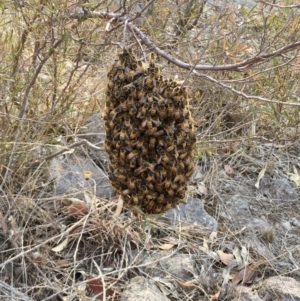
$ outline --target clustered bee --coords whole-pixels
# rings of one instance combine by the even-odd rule
[[[131,50],[125,50],[118,51],[116,60],[107,75],[108,79],[106,94],[105,122],[106,132],[105,148],[110,157],[109,178],[114,189],[123,197],[125,204],[132,206],[137,205],[144,213],[161,213],[175,206],[185,197],[188,181],[194,170],[194,148],[196,140],[190,114],[187,108],[188,96],[186,88],[182,86],[180,82],[163,78],[158,67],[155,66],[155,54],[151,53],[149,59],[149,65],[142,61],[137,59]]]

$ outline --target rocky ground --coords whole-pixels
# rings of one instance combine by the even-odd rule
[[[83,269],[85,275],[91,274],[82,283],[89,287],[90,295],[85,291],[83,300],[92,300],[87,296],[98,295],[98,300],[104,300],[103,293],[108,297],[122,300],[255,300],[300,300],[300,209],[299,196],[300,176],[298,172],[300,167],[299,142],[276,145],[262,142],[249,144],[233,143],[227,147],[220,147],[215,155],[204,155],[198,159],[197,168],[190,184],[186,203],[170,210],[163,216],[144,216],[139,213],[133,215],[132,210],[124,208],[114,195],[107,178],[105,168],[107,161],[107,156],[104,151],[86,148],[55,158],[51,161],[50,175],[55,193],[59,196],[72,192],[72,196],[64,197],[69,215],[80,217],[97,212],[98,204],[91,205],[100,199],[106,199],[111,209],[116,225],[127,225],[128,232],[121,230],[117,239],[112,236],[116,249],[107,248],[114,254],[114,258],[99,260],[99,256],[104,258],[100,248],[78,252],[78,259],[89,262]],[[99,115],[94,115],[80,131],[77,139],[86,139],[98,146],[102,146],[104,139],[103,125]],[[84,237],[76,236],[77,244],[67,248],[69,255],[84,241]],[[62,260],[67,260],[66,246],[58,245],[58,253]],[[78,205],[80,200],[89,205],[94,211]],[[68,221],[67,227],[74,227],[76,220]],[[97,261],[99,266],[96,270],[91,261]],[[89,259],[80,257],[89,253]],[[73,279],[73,286],[79,281]],[[94,192],[97,198],[92,200]],[[102,238],[102,243],[109,240]],[[86,248],[92,247],[84,243]]]

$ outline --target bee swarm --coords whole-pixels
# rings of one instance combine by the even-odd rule
[[[114,189],[121,195],[128,206],[138,205],[144,213],[158,213],[166,211],[180,202],[184,198],[187,187],[188,181],[194,170],[194,161],[193,152],[196,139],[191,120],[190,114],[187,109],[187,91],[180,83],[169,79],[164,79],[160,73],[159,68],[155,66],[155,60],[154,53],[150,54],[149,65],[137,59],[130,50],[123,50],[118,53],[117,59],[108,73],[108,83],[106,93],[105,124],[106,130],[105,148],[110,157],[109,178]]]

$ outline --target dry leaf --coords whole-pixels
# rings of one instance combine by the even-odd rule
[[[8,233],[8,227],[3,215],[2,211],[0,211],[0,222],[2,230],[3,233],[6,234]]]
[[[294,165],[293,168],[294,173],[288,173],[289,177],[290,175],[290,180],[291,180],[298,186],[296,187],[300,187],[300,176],[296,167]]]
[[[56,266],[61,267],[66,267],[70,264],[69,260],[63,259],[62,260],[58,260],[54,262]]]
[[[51,249],[52,251],[57,253],[62,251],[67,245],[68,243],[68,239],[69,241],[68,236],[65,240],[55,247]]]
[[[176,238],[171,236],[170,236],[163,238],[163,240],[169,243],[176,245],[178,245],[179,241],[180,240]]]
[[[207,250],[209,250],[208,244],[206,239],[204,236],[203,241],[203,247]]]
[[[77,203],[66,207],[67,210],[75,217],[82,217],[89,213],[89,206],[87,204],[83,203]]]
[[[209,296],[211,299],[212,300],[218,300],[219,298],[219,294],[220,296],[221,291],[219,291],[213,295],[209,295]]]
[[[187,288],[198,287],[198,285],[193,284],[195,283],[183,282],[177,279],[175,280],[182,286]]]
[[[173,248],[174,246],[174,244],[168,243],[170,244],[166,244],[158,245],[158,248],[162,250],[169,250]]]
[[[113,214],[113,218],[118,218],[120,215],[122,211],[123,205],[123,199],[120,197],[119,197],[116,210],[115,211]]]
[[[207,189],[204,185],[203,183],[198,183],[197,187],[197,191],[199,194],[206,195],[208,194],[208,190]]]
[[[212,231],[210,235],[209,234],[209,239],[212,243],[217,237],[217,233],[219,232],[215,231]]]
[[[224,165],[224,169],[226,174],[229,176],[233,176],[234,172],[233,168],[229,165]]]
[[[105,290],[105,295],[106,297],[110,297],[114,295],[114,290],[110,289],[105,289],[109,285],[107,284],[104,286],[101,280],[102,279],[97,278],[93,276],[88,276],[87,283],[87,284],[93,292],[97,297],[98,300],[103,300],[103,294],[104,288]]]
[[[257,275],[257,270],[256,272],[257,265],[249,265],[249,266],[239,272],[235,274],[232,280],[233,284],[238,285],[241,281],[241,284],[252,284],[255,279]]]
[[[260,180],[262,179],[266,171],[267,165],[267,163],[265,166],[260,172],[258,176],[257,181],[255,184],[255,186],[258,190],[259,188]]]
[[[83,171],[85,179],[88,180],[89,180],[92,174],[92,171],[90,170],[85,170]]]
[[[219,250],[215,252],[218,254],[218,255],[220,259],[225,265],[229,265],[230,263],[234,258],[233,254],[224,253],[222,250]]]

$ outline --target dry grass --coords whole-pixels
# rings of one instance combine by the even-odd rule
[[[109,201],[95,198],[89,207],[84,200],[75,200],[72,196],[54,197],[51,193],[51,185],[45,187],[45,164],[33,169],[26,168],[36,161],[43,162],[44,157],[51,154],[53,144],[72,144],[80,127],[91,114],[103,110],[106,70],[114,58],[115,44],[123,40],[122,27],[110,34],[103,32],[108,20],[97,19],[77,20],[67,18],[67,13],[79,7],[71,1],[53,1],[41,4],[43,1],[34,0],[21,7],[16,0],[1,4],[0,71],[0,220],[1,224],[0,243],[1,268],[0,279],[0,292],[2,300],[95,300],[93,287],[97,286],[117,301],[129,278],[144,273],[143,257],[152,255],[167,238],[176,240],[166,258],[182,253],[192,255],[200,269],[200,276],[192,283],[176,284],[180,300],[195,300],[214,295],[221,286],[224,290],[219,300],[232,300],[236,289],[221,276],[223,265],[215,252],[221,249],[231,253],[235,247],[244,248],[243,233],[236,227],[225,223],[222,214],[228,206],[223,197],[227,192],[236,193],[239,179],[228,178],[223,169],[224,164],[230,165],[243,175],[244,188],[254,184],[262,167],[261,163],[270,159],[274,146],[287,144],[285,151],[284,175],[289,172],[296,159],[292,153],[293,141],[299,137],[299,106],[284,106],[281,102],[297,102],[299,93],[299,57],[297,49],[238,72],[230,70],[218,72],[202,71],[208,76],[249,96],[244,97],[207,79],[200,78],[162,60],[161,65],[163,74],[184,79],[192,94],[191,109],[198,130],[197,161],[205,175],[203,181],[209,192],[201,197],[206,198],[207,210],[218,219],[220,226],[217,239],[211,241],[201,227],[175,228],[151,216],[135,215],[126,209],[119,215],[117,201]],[[294,10],[271,9],[260,4],[250,11],[229,6],[221,11],[205,5],[204,13],[192,9],[193,15],[184,15],[183,0],[175,11],[172,1],[166,1],[162,8],[158,4],[136,23],[160,47],[189,63],[232,64],[248,59],[259,52],[268,53],[295,41],[299,35],[299,20]],[[262,278],[277,273],[273,260],[249,249],[253,262],[259,263],[257,268]],[[184,21],[190,25],[196,17],[201,26],[175,28]],[[279,251],[282,246],[277,238],[274,253],[280,258],[288,255]],[[251,96],[264,97],[274,102],[254,101]],[[283,213],[279,208],[273,215],[292,214],[289,208]],[[267,214],[270,208],[263,198],[263,212]],[[109,4],[104,1],[97,10],[105,10]],[[276,162],[275,169],[282,170],[282,163]],[[296,246],[292,251],[296,259],[299,252]],[[200,196],[199,191],[194,189],[191,195]],[[129,8],[134,12],[137,8],[133,5]],[[139,47],[135,44],[134,49],[139,52]],[[102,293],[98,299],[105,300]],[[266,149],[260,146],[267,142]],[[264,157],[260,162],[256,157]],[[249,195],[257,193],[249,190]]]

